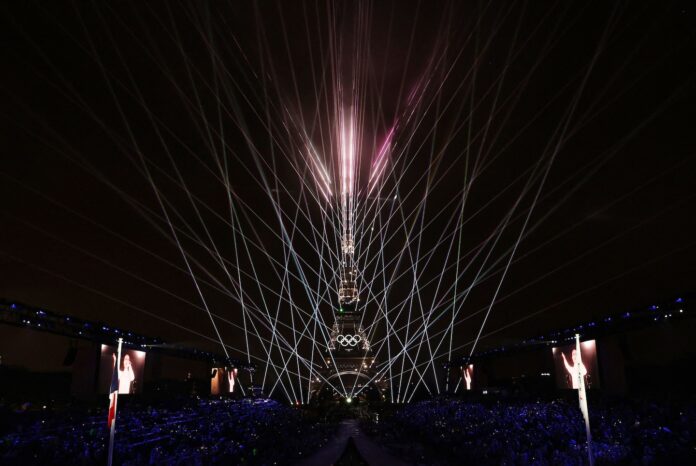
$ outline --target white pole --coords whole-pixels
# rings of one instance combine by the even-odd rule
[[[575,334],[576,344],[576,351],[578,363],[576,365],[576,376],[578,379],[578,385],[579,405],[585,422],[588,456],[590,466],[594,465],[592,450],[592,443],[588,408],[584,378],[580,365],[582,362],[580,347],[580,334]]]
[[[116,417],[117,407],[118,393],[118,389],[114,395],[114,416],[111,423],[108,453],[108,458],[107,465],[112,466],[113,451],[115,431]],[[117,358],[115,363],[117,371],[119,370],[120,361],[121,361],[122,338],[118,338],[118,343]]]

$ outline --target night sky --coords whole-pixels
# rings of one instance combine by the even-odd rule
[[[329,321],[335,295],[324,288],[315,272],[322,262],[311,228],[325,226],[307,160],[302,158],[298,127],[305,130],[329,167],[335,150],[331,140],[335,84],[359,75],[362,122],[360,178],[367,182],[370,161],[396,119],[395,152],[371,217],[388,239],[371,242],[365,257],[397,258],[409,240],[414,248],[379,274],[379,260],[363,267],[363,283],[378,275],[374,293],[384,293],[383,279],[396,274],[385,301],[392,306],[409,297],[416,272],[426,314],[436,299],[437,331],[448,327],[457,242],[448,256],[449,240],[457,235],[462,187],[470,183],[461,233],[459,292],[472,282],[489,249],[474,257],[480,243],[492,237],[524,191],[486,266],[502,256],[490,278],[474,286],[456,320],[454,346],[466,345],[478,332],[496,290],[530,207],[535,204],[483,331],[480,349],[693,291],[696,277],[696,130],[696,12],[690,2],[314,2],[40,2],[31,0],[2,5],[1,154],[0,296],[218,352],[221,348],[148,176],[152,178],[190,258],[208,308],[220,316],[216,323],[234,358],[246,358],[241,307],[235,286],[210,248],[238,266],[248,299],[296,329],[308,315],[289,310],[272,292],[288,293],[277,274],[286,260],[281,230],[286,228],[296,254],[305,261],[306,284],[326,296],[320,310]],[[311,312],[301,279],[287,280],[295,305]],[[227,160],[227,173],[237,211],[231,221],[228,192],[220,177],[219,160]],[[236,224],[254,242],[245,253],[229,222]],[[416,248],[433,254],[413,272]],[[257,339],[250,339],[250,352],[265,359]],[[379,312],[368,308],[366,322]]]

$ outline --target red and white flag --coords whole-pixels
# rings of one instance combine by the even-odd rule
[[[110,431],[108,453],[108,458],[107,465],[111,466],[112,464],[115,429],[115,425],[119,387],[119,367],[121,359],[122,339],[119,337],[118,344],[117,356],[114,362],[114,367],[109,392],[109,407],[107,425]]]
[[[118,395],[119,385],[119,375],[118,366],[120,361],[116,360],[114,365],[109,392],[109,407],[107,423],[107,427],[111,429],[113,423],[116,415],[116,407]]]
[[[576,346],[576,353],[580,362],[576,373],[578,389],[579,403],[580,409],[585,423],[587,444],[589,465],[594,466],[594,458],[592,450],[592,441],[590,427],[590,423],[586,390],[584,379],[584,374],[580,369],[582,366],[581,357],[580,334],[575,334]]]

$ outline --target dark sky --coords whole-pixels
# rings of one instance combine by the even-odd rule
[[[369,161],[394,121],[401,121],[395,136],[395,156],[382,190],[386,198],[398,192],[398,202],[382,201],[370,215],[386,238],[364,249],[366,258],[396,259],[410,240],[413,249],[378,273],[379,263],[364,266],[363,283],[378,276],[373,292],[384,297],[384,280],[396,275],[385,301],[391,308],[409,296],[413,286],[414,255],[435,251],[416,269],[425,314],[416,299],[413,315],[445,316],[434,324],[433,331],[443,330],[449,321],[457,248],[447,253],[451,235],[456,235],[462,187],[472,183],[463,213],[459,292],[471,284],[489,249],[474,257],[479,244],[494,234],[522,192],[526,192],[486,264],[502,256],[491,277],[475,286],[457,317],[453,346],[466,345],[477,333],[496,289],[531,205],[535,206],[482,334],[522,321],[480,341],[482,348],[694,290],[696,271],[695,175],[696,171],[696,12],[690,2],[401,2],[232,2],[29,2],[2,5],[1,144],[0,296],[116,325],[173,341],[216,349],[215,334],[146,174],[151,174],[198,278],[217,285],[201,284],[206,306],[228,322],[217,320],[223,340],[237,349],[245,349],[242,314],[237,292],[215,257],[190,239],[195,235],[240,268],[248,300],[278,313],[280,322],[298,327],[307,317],[272,295],[283,289],[284,249],[279,237],[284,226],[305,266],[307,287],[323,288],[313,268],[321,264],[311,227],[332,226],[304,185],[311,182],[298,135],[301,126],[331,166],[334,84],[360,82],[362,182],[367,180]],[[217,161],[226,159],[237,212],[233,221]],[[288,280],[297,307],[312,312],[300,278]],[[244,252],[229,223],[236,223],[259,248]],[[251,353],[265,359],[257,340],[251,339]],[[329,321],[332,309],[325,302],[320,310]],[[283,212],[283,228],[279,225],[276,208]],[[419,103],[408,104],[414,89]],[[367,322],[379,312],[368,308]],[[266,177],[274,202],[262,184]]]

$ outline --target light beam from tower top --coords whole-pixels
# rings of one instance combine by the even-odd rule
[[[355,124],[352,110],[346,116],[346,111],[342,114],[340,122],[340,134],[339,138],[340,144],[341,190],[342,195],[347,196],[351,196],[354,191],[356,162]]]

